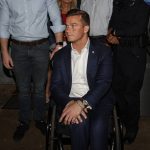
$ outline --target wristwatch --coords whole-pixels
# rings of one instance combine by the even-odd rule
[[[63,46],[63,41],[61,42],[56,42],[56,46],[57,45]]]
[[[83,99],[82,102],[85,107],[86,108],[91,110],[93,108],[89,105],[88,101]]]

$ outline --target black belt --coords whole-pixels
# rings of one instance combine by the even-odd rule
[[[39,45],[43,43],[48,41],[48,39],[47,38],[43,38],[43,39],[31,41],[20,41],[13,39],[11,39],[12,42],[18,45],[30,46],[34,46]]]
[[[94,39],[99,39],[106,38],[106,36],[104,35],[99,35],[95,36],[89,36]]]
[[[106,43],[106,36],[104,35],[99,35],[95,36],[90,36],[91,39],[95,41],[97,41],[97,40],[102,43]]]

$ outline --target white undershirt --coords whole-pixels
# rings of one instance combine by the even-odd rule
[[[89,90],[89,88],[87,80],[87,65],[89,50],[89,42],[90,44],[89,38],[85,46],[81,51],[81,53],[78,53],[77,50],[75,50],[72,46],[71,44],[72,49],[71,54],[71,60],[72,76],[72,83],[71,90],[69,96],[72,97],[81,97],[85,95]]]

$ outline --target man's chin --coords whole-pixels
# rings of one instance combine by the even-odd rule
[[[68,42],[73,42],[74,40],[68,38],[68,40],[67,38]]]

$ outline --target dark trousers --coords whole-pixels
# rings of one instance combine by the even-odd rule
[[[108,130],[110,115],[112,111],[113,105],[114,104],[103,104],[105,105],[98,106],[95,110],[91,111],[90,116],[89,114],[88,119],[84,120],[83,122],[79,124],[75,124],[70,126],[71,132],[71,138],[72,146],[72,150],[88,150],[90,146],[90,150],[107,150],[108,148]]]
[[[33,85],[32,88],[32,94],[34,110],[34,119],[37,120],[42,120],[44,119],[45,111],[44,105],[45,91],[45,83],[47,78],[47,74],[49,58],[49,45],[48,41],[41,44],[35,46],[31,46],[19,45],[12,43],[12,57],[14,65],[14,73],[16,78],[16,82],[18,90],[19,106],[19,121],[26,122],[24,123],[28,123],[31,118],[31,85]]]
[[[138,122],[140,114],[140,91],[143,83],[144,75],[146,64],[146,50],[143,48],[130,48],[118,46],[115,46],[113,50],[114,50],[114,67],[113,86],[113,90],[115,94],[117,102],[120,117],[122,120],[127,129],[131,129],[139,127],[138,126]]]

